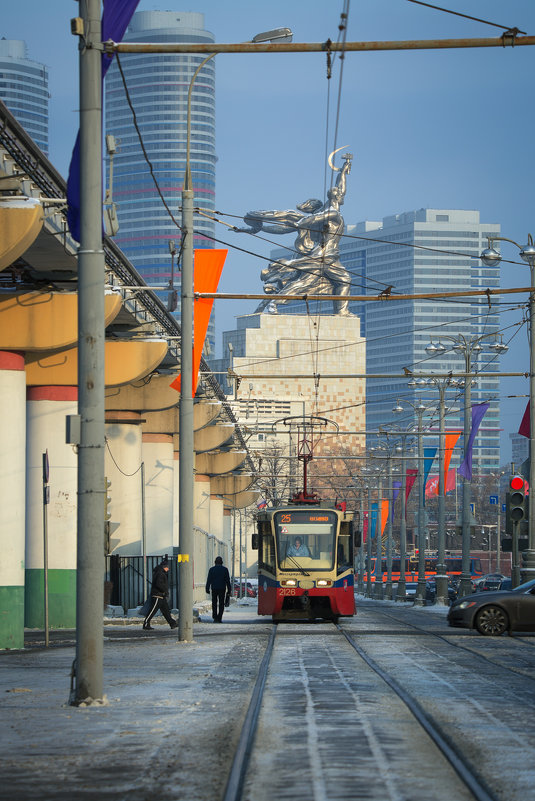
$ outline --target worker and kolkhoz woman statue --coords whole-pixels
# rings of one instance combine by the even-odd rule
[[[344,231],[344,220],[340,212],[346,193],[347,177],[351,169],[352,154],[347,153],[342,156],[344,162],[341,168],[335,167],[332,160],[335,153],[344,148],[339,148],[330,155],[328,161],[332,170],[338,174],[335,184],[328,190],[326,204],[318,199],[309,199],[296,205],[296,210],[249,211],[243,218],[248,227],[233,229],[239,232],[279,234],[296,233],[297,237],[294,244],[295,255],[290,258],[274,261],[261,272],[265,293],[271,296],[261,303],[255,311],[276,314],[278,305],[288,303],[288,299],[276,295],[336,295],[341,297],[333,301],[334,315],[351,316],[348,305],[351,281],[350,275],[340,262],[339,253],[339,243]]]

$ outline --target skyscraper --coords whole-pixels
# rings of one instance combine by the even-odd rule
[[[355,311],[363,318],[367,345],[367,375],[384,373],[403,374],[405,369],[413,372],[447,374],[465,372],[465,361],[461,353],[452,350],[454,342],[448,337],[464,336],[468,342],[481,337],[481,351],[472,357],[472,371],[481,374],[472,384],[471,404],[490,402],[473,450],[474,473],[485,473],[499,468],[499,379],[484,375],[499,372],[499,356],[491,347],[496,341],[494,333],[499,331],[498,299],[494,296],[473,297],[413,299],[396,302],[364,302]],[[351,263],[360,264],[366,295],[378,295],[387,287],[400,294],[456,292],[499,287],[499,268],[484,267],[478,256],[487,245],[487,236],[500,235],[500,224],[481,222],[478,210],[421,209],[385,217],[382,222],[368,222],[349,227],[341,251],[342,260],[348,269]],[[422,383],[412,388],[407,379],[367,378],[366,423],[368,431],[376,431],[381,426],[400,422],[392,412],[398,398],[417,401],[436,409],[439,398],[437,388]],[[462,388],[446,392],[446,429],[462,428]],[[435,410],[424,415],[424,426],[434,421],[434,429],[438,427],[438,415]],[[441,345],[437,357],[431,357],[426,349],[432,343]],[[406,418],[414,417],[410,405],[406,403]],[[458,456],[455,452],[452,464],[456,463]]]
[[[204,55],[127,53],[120,56],[120,62],[125,78],[125,91],[118,64],[114,62],[108,71],[105,82],[105,133],[115,136],[117,149],[113,165],[113,199],[118,207],[119,232],[114,239],[149,285],[168,288],[171,281],[173,241],[178,255],[181,232],[170,216],[170,211],[180,225],[181,194],[186,164],[187,100],[190,79]],[[194,83],[191,105],[191,165],[195,207],[215,210],[215,67],[213,59],[203,67]],[[213,42],[215,36],[204,29],[204,15],[200,13],[163,11],[140,11],[134,15],[122,42],[181,42]],[[194,248],[211,248],[215,224],[204,216],[194,214]],[[174,260],[174,288],[180,290],[180,280]],[[207,337],[213,346],[214,329],[212,320]],[[156,181],[168,207],[164,205],[156,187]],[[129,99],[135,112],[138,131],[135,126]],[[159,294],[165,303],[168,299],[168,291]],[[143,152],[140,137],[147,156]]]
[[[21,40],[8,40],[4,38],[0,40],[0,96],[7,107],[47,157],[48,155],[49,89],[48,91],[48,70],[46,66],[28,59],[26,43]]]

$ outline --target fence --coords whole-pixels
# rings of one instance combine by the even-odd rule
[[[125,611],[142,605],[148,596],[151,587],[153,570],[162,560],[162,556],[136,556],[130,557],[115,555],[106,556],[106,579],[111,583],[110,594],[110,604],[116,606],[123,606]],[[178,608],[179,588],[178,565],[176,559],[169,559],[169,608]]]

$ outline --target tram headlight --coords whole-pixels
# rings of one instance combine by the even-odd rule
[[[297,581],[293,579],[288,579],[280,582],[281,586],[295,587],[297,585]]]
[[[317,587],[327,587],[332,585],[332,581],[330,580],[321,579],[316,582]]]

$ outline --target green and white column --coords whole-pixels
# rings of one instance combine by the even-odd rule
[[[25,454],[26,432],[26,382],[24,353],[0,350],[0,485],[2,489],[2,501],[0,511],[0,649],[18,649],[24,647],[24,575],[25,553]]]
[[[27,443],[26,448],[26,559],[25,582],[25,627],[30,628],[43,628],[45,624],[45,564],[47,568],[48,623],[50,628],[74,628],[76,624],[77,482],[77,456],[75,446],[66,443],[66,416],[77,414],[77,386],[35,386],[27,388],[26,405]],[[48,454],[49,476],[49,503],[45,506],[43,502],[43,454]],[[45,520],[47,534],[45,543]]]

